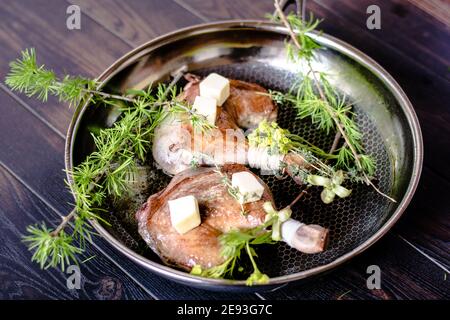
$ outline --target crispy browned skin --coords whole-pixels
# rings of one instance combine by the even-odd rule
[[[275,121],[277,117],[277,106],[268,94],[268,91],[260,85],[243,81],[230,79],[230,95],[218,112],[218,117],[216,125],[220,128],[231,128],[235,129],[236,125],[242,128],[255,128],[262,120]],[[187,75],[188,83],[185,87],[183,92],[179,98],[192,104],[199,93],[199,86],[200,78],[194,75]]]
[[[165,189],[158,193],[151,196],[136,214],[139,227],[139,232],[150,247],[155,252],[168,264],[175,265],[189,271],[196,263],[204,268],[215,266],[223,262],[223,258],[220,254],[220,245],[217,237],[221,234],[230,230],[251,228],[259,225],[264,222],[265,212],[262,206],[264,202],[273,200],[270,190],[259,177],[255,176],[265,188],[262,198],[258,201],[243,205],[247,215],[242,215],[240,205],[229,193],[222,181],[221,175],[213,168],[204,167],[184,171],[176,175]],[[198,200],[202,222],[200,226],[182,235],[177,232],[171,225],[170,214],[167,201],[179,198],[188,195],[193,195]],[[236,164],[222,166],[221,171],[231,179],[231,175],[236,172],[249,171],[245,166]]]
[[[245,128],[256,128],[262,120],[266,120],[269,122],[275,121],[277,117],[277,107],[271,98],[266,89],[256,84],[238,80],[230,80],[230,95],[223,105],[223,109],[227,111],[240,127]]]
[[[192,74],[185,74],[185,79],[189,82],[184,86],[183,90],[178,97],[181,100],[183,100],[189,103],[189,104],[193,104],[195,100],[195,97],[199,95],[199,83],[201,79],[197,76]]]

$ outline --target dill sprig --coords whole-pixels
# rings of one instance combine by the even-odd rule
[[[288,42],[286,48],[288,58],[295,62],[305,61],[308,70],[306,74],[301,76],[302,80],[300,85],[296,85],[286,97],[297,109],[299,118],[308,117],[321,128],[328,132],[332,129],[336,130],[345,142],[337,151],[337,165],[357,172],[362,176],[360,180],[373,187],[378,193],[394,202],[396,200],[381,192],[371,181],[376,169],[375,162],[371,156],[365,154],[361,139],[362,135],[352,115],[351,105],[346,102],[345,96],[340,96],[328,82],[324,73],[319,73],[313,69],[311,61],[314,57],[314,50],[321,47],[307,34],[316,28],[320,21],[314,19],[311,14],[309,22],[304,21],[299,17],[293,14],[285,15],[278,0],[274,0],[276,15],[273,19],[285,25],[295,48]],[[282,100],[286,96],[278,92],[277,101]]]
[[[100,215],[103,210],[100,207],[108,196],[119,197],[128,192],[129,180],[136,168],[136,161],[144,161],[146,153],[149,148],[152,123],[159,117],[154,118],[142,115],[147,111],[137,105],[124,112],[121,119],[110,128],[99,131],[98,135],[93,135],[96,150],[71,172],[73,179],[71,186],[75,198],[74,209],[68,216],[64,217],[60,225],[53,230],[46,227],[30,227],[26,230],[31,234],[24,237],[30,250],[34,251],[33,260],[38,262],[40,266],[64,268],[64,263],[69,261],[76,262],[75,254],[83,252],[87,242],[91,242],[94,231],[89,221],[95,220],[107,223]],[[72,229],[71,234],[65,231],[70,225]],[[78,246],[74,245],[77,239]]]
[[[60,80],[52,70],[46,69],[44,65],[37,65],[35,49],[25,49],[20,58],[10,64],[11,69],[6,78],[5,82],[11,89],[46,102],[50,95],[72,105],[83,103],[102,103],[118,107],[121,112],[119,120],[111,127],[92,134],[95,150],[79,165],[70,172],[73,179],[70,185],[75,198],[74,209],[71,213],[63,217],[61,222],[54,230],[44,224],[29,226],[23,240],[33,252],[32,260],[38,262],[41,268],[58,267],[64,269],[67,264],[78,262],[76,256],[84,251],[86,243],[91,241],[95,233],[89,221],[94,220],[108,224],[101,216],[102,211],[101,207],[107,197],[120,197],[129,191],[130,180],[134,175],[138,162],[144,162],[151,145],[154,130],[168,115],[184,113],[195,129],[205,131],[212,127],[203,116],[193,111],[191,106],[177,100],[177,90],[175,83],[179,76],[169,85],[160,84],[147,90],[128,90],[125,95],[117,95],[99,91],[97,81],[79,77],[65,76]]]

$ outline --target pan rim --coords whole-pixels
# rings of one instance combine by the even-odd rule
[[[392,215],[374,234],[363,243],[329,263],[310,269],[288,275],[279,276],[271,278],[267,284],[256,286],[260,287],[279,285],[317,275],[329,270],[333,269],[368,249],[388,232],[402,215],[412,198],[419,182],[423,163],[423,142],[420,125],[415,111],[408,97],[391,75],[380,65],[364,53],[345,42],[327,34],[314,32],[309,34],[317,41],[342,53],[374,73],[392,93],[403,111],[411,130],[413,142],[413,169],[405,195]],[[145,53],[174,40],[199,34],[235,28],[248,28],[279,33],[288,35],[288,31],[285,27],[271,22],[258,20],[227,20],[223,21],[204,23],[183,28],[158,37],[143,44],[128,52],[109,66],[97,79],[102,87],[110,78],[130,63]],[[93,225],[101,236],[120,252],[133,261],[147,269],[157,274],[185,284],[207,287],[239,286],[246,287],[245,280],[214,279],[195,276],[185,272],[177,270],[146,258],[133,251],[111,235],[99,222],[91,221]],[[76,108],[67,132],[65,147],[65,163],[67,179],[70,183],[73,181],[70,173],[73,168],[73,148],[77,129],[88,104],[83,104]]]

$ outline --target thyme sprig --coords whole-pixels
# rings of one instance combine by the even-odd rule
[[[196,152],[191,159],[190,166],[191,168],[195,168],[199,167],[200,160],[205,159],[215,167],[214,172],[220,176],[220,181],[222,185],[226,188],[227,192],[240,206],[240,211],[241,215],[245,216],[249,213],[245,209],[243,203],[246,201],[240,201],[245,199],[245,195],[241,194],[238,188],[233,186],[231,181],[227,175],[223,173],[221,169],[213,157],[201,152]]]
[[[57,267],[64,269],[66,265],[77,262],[76,256],[84,251],[86,242],[91,242],[95,233],[89,221],[94,220],[107,223],[101,216],[102,211],[101,207],[107,197],[120,197],[127,193],[138,162],[144,162],[151,143],[154,130],[168,115],[185,113],[194,128],[204,131],[211,128],[206,119],[192,110],[192,107],[176,99],[178,91],[174,82],[169,85],[161,84],[147,90],[130,90],[124,95],[109,94],[98,90],[98,83],[94,80],[79,77],[65,76],[61,79],[51,70],[46,69],[44,65],[37,65],[35,49],[25,49],[20,58],[10,64],[11,68],[5,82],[13,90],[24,93],[30,97],[35,97],[43,101],[47,100],[49,96],[54,96],[71,105],[82,103],[113,105],[121,111],[120,119],[111,127],[91,134],[96,148],[84,161],[70,172],[73,179],[70,184],[75,198],[74,209],[71,213],[63,217],[61,223],[54,229],[47,227],[45,223],[29,226],[23,240],[33,252],[32,260],[37,262],[42,268]]]
[[[245,216],[249,213],[244,209],[244,205],[243,202],[245,202],[240,200],[246,197],[244,196],[246,195],[242,195],[237,187],[233,187],[232,183],[228,177],[228,176],[222,173],[220,169],[218,169],[214,171],[218,173],[219,173],[221,177],[221,182],[225,187],[226,188],[228,193],[235,201],[239,203],[241,209],[240,211],[241,215]]]

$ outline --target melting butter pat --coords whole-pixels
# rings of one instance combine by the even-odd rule
[[[241,204],[252,202],[260,200],[262,196],[264,191],[264,187],[258,180],[254,175],[249,172],[244,171],[242,172],[237,172],[232,175],[232,187],[238,191],[238,199]]]
[[[196,96],[193,106],[193,110],[199,114],[205,116],[207,120],[210,124],[215,125],[217,110],[216,103],[216,99],[207,97],[200,96]]]
[[[201,221],[197,199],[194,196],[191,195],[183,197],[177,199],[168,201],[172,226],[173,226],[179,234],[184,234],[200,225]]]
[[[222,105],[229,96],[230,94],[230,84],[228,79],[216,73],[210,73],[205,79],[201,81],[199,86],[200,96],[205,97],[216,99],[218,107]]]

